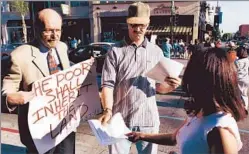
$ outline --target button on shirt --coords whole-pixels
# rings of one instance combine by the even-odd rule
[[[149,78],[145,77],[145,73],[155,66],[163,56],[162,50],[156,45],[150,42],[145,38],[145,39],[141,46],[138,47],[134,44],[129,44],[125,41],[121,42],[121,47],[113,47],[111,51],[108,52],[103,68],[102,75],[102,87],[108,87],[114,89],[114,94],[113,113],[121,112],[126,124],[130,127],[137,126],[159,126],[159,120],[158,107],[157,109],[155,94],[156,94],[155,87],[155,81]]]

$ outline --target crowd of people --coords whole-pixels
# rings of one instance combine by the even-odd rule
[[[171,45],[169,39],[166,39],[162,49],[154,43],[149,42],[145,35],[150,22],[150,8],[146,3],[136,2],[129,6],[127,19],[128,31],[128,37],[121,42],[119,47],[114,47],[107,53],[102,72],[102,93],[101,101],[103,109],[103,114],[99,117],[99,121],[104,125],[111,119],[113,114],[120,112],[123,117],[125,123],[132,133],[127,134],[129,140],[124,139],[114,144],[109,146],[109,153],[114,154],[129,154],[132,142],[136,142],[136,146],[138,154],[156,154],[158,150],[158,144],[169,145],[179,144],[181,153],[189,153],[193,154],[208,153],[237,153],[242,148],[242,144],[237,124],[236,122],[244,119],[247,115],[245,108],[248,109],[248,99],[247,92],[249,85],[248,69],[249,65],[247,51],[243,48],[236,49],[232,47],[228,50],[237,53],[238,58],[229,58],[228,52],[224,49],[220,47],[218,43],[214,45],[210,44],[211,47],[204,48],[197,40],[193,43],[187,45],[182,40],[176,41]],[[19,106],[18,117],[20,135],[22,143],[27,147],[27,153],[38,153],[37,149],[30,134],[27,119],[29,103],[24,102],[34,96],[31,89],[32,83],[42,78],[70,67],[67,52],[68,48],[66,44],[60,41],[61,35],[62,18],[57,12],[51,9],[44,9],[39,12],[36,17],[35,28],[37,36],[33,42],[19,47],[11,53],[11,65],[9,73],[4,77],[2,90],[2,94],[10,111],[17,106]],[[180,86],[181,84],[188,99],[185,103],[186,119],[182,125],[174,132],[170,134],[160,134],[159,129],[160,123],[159,114],[156,102],[156,92],[163,94],[170,92]],[[156,65],[162,57],[169,57],[172,55],[190,59],[181,81],[180,77],[165,76],[165,81],[168,85],[161,84],[145,76],[145,73]],[[71,132],[63,141],[46,153],[75,154],[75,132]],[[25,61],[18,58],[25,56]],[[188,55],[184,57],[186,50]]]
[[[204,42],[200,42],[197,38],[193,43],[192,39],[188,44],[188,42],[184,42],[181,38],[179,41],[177,39],[172,41],[168,38],[166,38],[162,40],[162,44],[161,47],[163,51],[165,57],[170,58],[188,59],[190,59],[191,56],[193,52],[197,51],[195,50],[204,47],[209,47],[213,46],[214,48],[214,43],[208,42],[208,40]]]

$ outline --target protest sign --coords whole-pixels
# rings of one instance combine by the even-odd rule
[[[42,79],[33,83],[32,91],[35,93],[36,97],[30,101],[29,106],[28,121],[30,132],[39,153],[44,153],[57,145],[64,139],[72,132],[76,130],[79,125],[81,120],[86,120],[91,118],[95,115],[101,112],[101,107],[97,84],[96,79],[96,67],[93,62],[93,58],[80,63],[76,64],[68,69],[64,70],[52,75],[45,77]]]

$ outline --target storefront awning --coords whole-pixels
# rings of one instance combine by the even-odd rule
[[[157,34],[160,33],[170,33],[170,26],[149,26],[147,29],[147,33]],[[177,26],[173,27],[173,32],[177,34],[193,35],[192,34],[192,27],[180,26]]]

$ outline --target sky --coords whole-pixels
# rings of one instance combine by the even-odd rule
[[[234,33],[239,30],[239,26],[242,24],[249,24],[249,1],[237,1],[233,0],[235,1],[219,1],[218,4],[221,8],[221,12],[223,12],[222,24],[220,24],[220,29],[223,30],[223,33],[230,33],[230,32]],[[211,4],[211,6],[217,6],[217,1],[208,1],[209,4]]]

